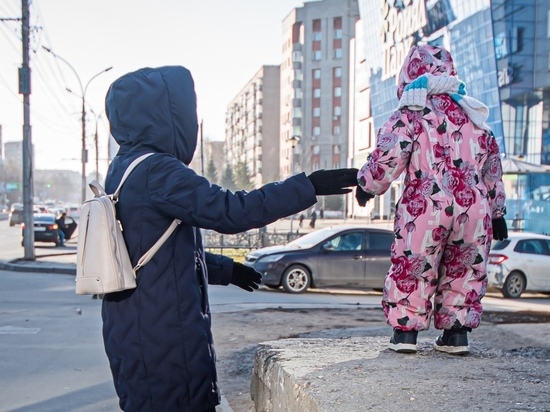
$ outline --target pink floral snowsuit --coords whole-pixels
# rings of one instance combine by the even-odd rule
[[[358,174],[359,185],[365,192],[380,195],[387,191],[391,183],[406,171],[404,192],[396,206],[394,229],[396,238],[392,247],[391,266],[386,276],[382,304],[388,324],[400,330],[428,330],[433,310],[435,329],[450,329],[454,327],[479,327],[482,310],[481,300],[485,293],[487,284],[486,263],[492,238],[492,220],[505,215],[505,196],[502,181],[502,171],[498,146],[492,133],[475,125],[458,103],[448,94],[428,94],[424,107],[413,110],[407,107],[397,110],[380,129],[377,136],[377,145]],[[407,85],[426,72],[434,76],[457,76],[450,53],[444,49],[431,46],[414,46],[409,53],[399,76],[397,96],[401,99]],[[431,299],[434,294],[435,312]]]

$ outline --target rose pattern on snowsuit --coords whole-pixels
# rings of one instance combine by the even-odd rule
[[[479,326],[482,310],[481,300],[485,294],[487,282],[486,265],[492,237],[492,220],[505,214],[505,197],[498,143],[493,134],[476,126],[457,103],[447,94],[428,95],[425,108],[419,110],[401,109],[394,112],[378,131],[376,147],[358,173],[358,182],[363,190],[378,195],[384,194],[395,180],[404,173],[402,197],[397,201],[394,220],[395,239],[391,249],[391,264],[386,279],[382,302],[388,324],[403,330],[427,330],[433,314],[435,328],[442,329],[463,326],[473,328]],[[444,75],[457,75],[451,56],[446,50],[433,46],[415,46],[408,55],[399,76],[398,97],[402,94],[404,87],[423,74]]]

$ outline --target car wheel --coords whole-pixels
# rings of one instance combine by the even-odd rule
[[[504,297],[509,298],[519,298],[525,290],[526,286],[526,279],[522,273],[514,271],[508,275],[501,291]]]
[[[302,266],[298,265],[293,265],[286,269],[283,275],[282,280],[282,285],[285,291],[291,293],[301,293],[305,292],[308,288],[311,282],[311,275],[309,271]]]

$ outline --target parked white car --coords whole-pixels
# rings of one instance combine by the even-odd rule
[[[507,240],[499,241],[493,241],[488,262],[488,285],[499,289],[505,298],[519,298],[524,291],[550,292],[550,236],[526,232],[511,232]]]

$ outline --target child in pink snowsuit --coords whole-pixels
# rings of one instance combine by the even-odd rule
[[[364,200],[386,192],[392,182],[405,172],[404,191],[396,206],[394,229],[396,238],[392,247],[391,266],[386,276],[382,303],[388,324],[395,328],[389,347],[397,352],[416,353],[417,331],[428,330],[433,312],[435,328],[445,330],[434,343],[434,349],[453,354],[465,354],[469,352],[467,332],[479,326],[482,312],[481,300],[487,287],[486,264],[492,238],[507,238],[505,201],[499,147],[487,124],[488,109],[480,102],[466,95],[464,84],[458,78],[450,53],[445,49],[427,45],[413,47],[407,56],[398,79],[398,108],[378,131],[376,148],[358,174],[359,187],[363,189]]]

